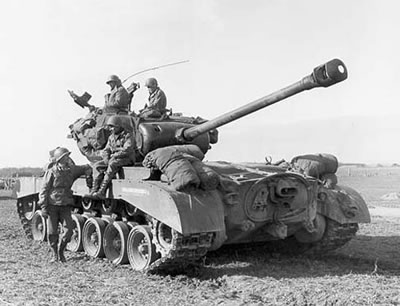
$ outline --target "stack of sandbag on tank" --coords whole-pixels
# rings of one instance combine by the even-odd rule
[[[213,170],[200,161],[204,158],[204,155],[200,149],[195,145],[177,145],[160,148],[149,152],[145,157],[142,164],[146,167],[159,170],[167,177],[168,181],[173,188],[178,191],[187,190],[191,188],[201,188],[205,190],[209,190],[216,189],[219,183],[219,175]]]
[[[319,153],[315,154],[310,154],[302,155],[294,157],[291,161],[292,170],[302,173],[306,175],[314,177],[323,181],[326,187],[330,188],[334,188],[337,183],[337,179],[336,172],[338,168],[338,160],[334,155],[325,153]]]
[[[89,160],[94,161],[102,159],[100,158],[102,157],[96,156],[96,151],[102,149],[105,145],[107,141],[109,135],[109,131],[105,127],[105,120],[108,118],[100,112],[91,112],[84,118],[79,119],[69,126],[71,133],[72,137],[76,140],[81,153],[85,155]]]

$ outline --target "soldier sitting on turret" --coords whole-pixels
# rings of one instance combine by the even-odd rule
[[[145,86],[148,88],[149,93],[148,104],[146,104],[144,108],[140,111],[139,116],[141,117],[148,118],[146,117],[158,118],[166,113],[166,109],[167,101],[165,93],[159,88],[157,80],[154,78],[150,78],[146,80]]]
[[[93,166],[93,187],[88,197],[105,198],[108,185],[112,179],[122,166],[133,165],[135,160],[134,140],[132,134],[126,130],[125,130],[119,116],[111,116],[107,121],[107,125],[110,129],[112,133],[109,137],[106,146],[102,152],[103,160],[96,162]]]
[[[106,113],[124,114],[128,114],[132,97],[122,85],[120,78],[116,75],[110,75],[106,83],[110,86],[111,92],[105,95],[105,104],[102,110]],[[91,112],[94,108],[90,108]]]

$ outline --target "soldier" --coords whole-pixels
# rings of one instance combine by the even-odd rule
[[[105,95],[105,104],[102,110],[106,113],[117,114],[128,114],[130,109],[130,105],[133,95],[128,93],[126,89],[122,85],[121,81],[117,75],[110,75],[106,82],[110,86],[111,92]],[[93,111],[96,109],[93,105],[89,105],[89,111]]]
[[[64,262],[66,261],[64,254],[65,247],[71,239],[73,232],[74,223],[72,219],[71,212],[74,201],[71,187],[75,180],[82,175],[87,173],[91,170],[89,165],[80,166],[76,166],[71,158],[69,157],[70,153],[67,148],[59,147],[54,150],[53,157],[54,163],[48,167],[45,173],[41,189],[39,193],[39,205],[41,206],[43,216],[47,218],[48,238],[49,245],[53,252],[51,262],[59,261]],[[64,229],[61,239],[59,239],[58,226],[59,222],[63,225]]]
[[[144,117],[160,117],[166,113],[166,109],[167,101],[165,94],[158,86],[158,81],[154,78],[150,78],[146,80],[145,85],[148,89],[149,93],[148,104],[147,103],[142,111],[141,109],[139,116]]]
[[[94,175],[93,187],[89,196],[102,199],[106,197],[106,191],[109,183],[122,166],[132,165],[134,163],[135,159],[134,140],[131,133],[124,129],[121,118],[117,116],[112,116],[108,118],[107,123],[112,133],[109,137],[105,148],[102,153],[103,159],[97,162],[93,165],[93,177]]]

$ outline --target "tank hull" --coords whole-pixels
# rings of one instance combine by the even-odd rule
[[[283,168],[261,164],[236,164],[225,162],[207,162],[206,165],[218,173],[222,178],[220,186],[216,189],[207,191],[199,189],[183,192],[173,190],[169,184],[162,180],[150,180],[150,171],[142,167],[124,167],[124,179],[117,178],[113,180],[106,200],[87,200],[84,196],[89,192],[84,178],[78,179],[73,185],[76,213],[86,216],[95,216],[128,224],[133,222],[139,226],[146,226],[158,257],[142,270],[151,272],[182,268],[191,262],[195,262],[209,251],[219,249],[222,245],[261,242],[265,243],[297,236],[299,241],[308,245],[314,244],[321,240],[325,231],[331,230],[332,224],[336,225],[335,232],[343,227],[343,235],[337,238],[337,248],[355,236],[358,223],[369,222],[370,218],[366,204],[358,193],[348,187],[338,186],[332,189],[325,188],[318,180]],[[35,205],[26,205],[36,201],[41,182],[41,178],[24,178],[19,181],[18,198],[18,211],[25,230],[29,237],[29,212],[40,209]],[[331,225],[322,227],[317,221],[322,219]],[[165,230],[169,233],[168,243],[164,242]],[[332,247],[332,237],[328,237],[330,249]],[[321,252],[327,250],[318,246]],[[147,233],[143,230],[137,233]]]

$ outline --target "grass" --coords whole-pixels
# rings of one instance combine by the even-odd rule
[[[192,271],[185,275],[169,276],[149,276],[133,271],[129,265],[115,266],[103,259],[92,259],[81,253],[67,253],[68,262],[64,264],[48,264],[49,255],[46,244],[28,240],[24,236],[16,212],[14,200],[0,201],[0,305],[205,305],[400,305],[400,222],[398,218],[373,216],[371,224],[361,224],[357,237],[335,252],[322,257],[292,256],[276,253],[266,252],[266,248],[223,248],[207,255],[204,267],[197,271]],[[391,174],[387,169],[377,175],[366,175],[361,171],[348,176],[347,172],[340,168],[339,181],[361,191],[370,205],[390,205],[379,200],[381,195],[390,192],[398,192],[396,182],[399,182],[400,174]]]

